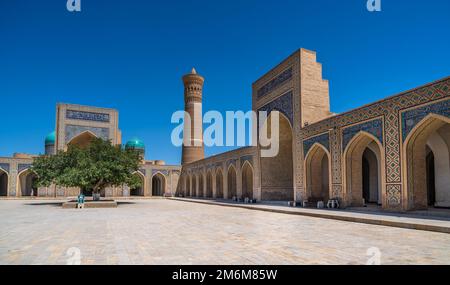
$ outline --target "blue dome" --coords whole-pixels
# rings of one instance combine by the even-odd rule
[[[128,141],[125,146],[126,149],[134,149],[145,150],[145,144],[140,140],[136,138],[133,139]]]
[[[54,130],[53,132],[47,135],[45,139],[45,145],[53,145],[55,144],[55,140],[56,134]]]

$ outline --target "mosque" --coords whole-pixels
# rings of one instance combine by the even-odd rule
[[[143,181],[143,187],[138,189],[123,187],[105,190],[104,197],[155,196],[177,196],[207,199],[232,199],[240,201],[292,201],[299,205],[316,206],[318,202],[338,201],[341,208],[368,206],[391,211],[404,211],[433,208],[450,208],[450,76],[341,114],[335,114],[330,111],[329,90],[328,81],[322,78],[322,65],[317,61],[315,52],[304,49],[299,49],[252,84],[252,111],[267,111],[269,121],[273,110],[280,112],[279,153],[274,157],[261,157],[261,145],[246,147],[205,158],[202,137],[191,136],[191,142],[182,147],[182,166],[167,166],[161,161],[144,161],[137,174]],[[118,112],[112,109],[98,108],[66,104],[58,104],[56,112],[56,130],[45,139],[45,150],[47,154],[66,149],[69,144],[85,145],[94,137],[109,139],[115,144],[121,144],[121,132],[118,126]],[[43,197],[64,197],[76,195],[81,190],[55,187],[32,189],[32,181],[37,178],[29,169],[33,161],[33,156],[16,154],[10,158],[0,158],[0,195],[10,197],[38,196]],[[194,112],[194,106],[202,103],[204,78],[194,70],[183,77],[185,111],[190,114],[191,122],[191,132],[202,133],[202,114]],[[140,140],[132,140],[125,145],[145,151],[145,145]]]
[[[86,146],[94,138],[101,138],[105,140],[109,140],[116,145],[122,145],[122,135],[118,125],[119,118],[117,110],[68,104],[58,104],[56,108],[56,130],[45,138],[45,155],[51,155],[60,150],[66,150],[69,145]],[[80,192],[80,188],[49,187],[33,188],[33,181],[38,178],[30,169],[35,155],[15,153],[11,158],[0,158],[0,195],[10,197],[66,197],[77,196]],[[165,165],[165,161],[159,160],[150,161],[144,160],[136,174],[142,181],[142,186],[132,190],[126,186],[115,188],[108,188],[101,193],[103,197],[140,197],[163,196],[173,196],[177,185],[181,167]],[[125,143],[124,147],[135,149],[145,154],[145,145],[140,139],[133,139]]]

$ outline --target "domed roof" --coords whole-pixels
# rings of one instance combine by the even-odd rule
[[[140,139],[134,138],[133,138],[126,143],[125,148],[140,149],[145,149],[145,144]]]
[[[53,132],[47,135],[45,139],[45,145],[53,145],[55,144],[55,140],[56,134],[54,130]]]

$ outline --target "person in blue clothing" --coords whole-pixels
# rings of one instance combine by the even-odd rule
[[[80,209],[84,209],[85,199],[85,195],[82,193],[78,196],[77,201],[77,208]]]

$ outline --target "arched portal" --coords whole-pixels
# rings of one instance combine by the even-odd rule
[[[192,189],[192,177],[190,174],[188,177],[187,193],[186,194],[187,197],[191,197],[193,192]]]
[[[72,138],[67,144],[69,146],[71,145],[76,146],[80,148],[85,148],[91,143],[93,139],[97,138],[97,136],[93,133],[89,131],[86,131]]]
[[[242,196],[245,200],[245,198],[253,199],[253,170],[251,165],[247,162],[246,161],[243,165],[242,170]]]
[[[430,207],[442,207],[446,208],[450,207],[450,123],[450,119],[436,115],[429,115],[414,128],[405,140],[404,147],[406,166],[404,168],[406,172],[406,203],[408,209],[424,209]]]
[[[37,176],[33,171],[29,170],[25,170],[18,175],[18,181],[17,185],[20,192],[21,196],[38,196],[38,190],[36,186],[35,185],[36,179],[37,181]]]
[[[199,188],[198,193],[199,191],[199,197],[204,197],[204,177],[203,173],[200,173],[198,177],[199,177]]]
[[[206,181],[206,197],[208,198],[212,198],[213,196],[213,191],[212,176],[211,171],[208,171]]]
[[[194,174],[192,178],[192,184],[191,195],[192,197],[196,197],[198,196],[197,181],[197,175]]]
[[[155,174],[152,179],[152,196],[164,196],[165,192],[166,184],[166,180],[164,176],[160,173],[159,172]]]
[[[9,177],[7,172],[0,168],[0,196],[7,196],[8,194]]]
[[[293,131],[289,119],[281,113],[279,113],[279,126],[278,130],[279,136],[279,150],[277,155],[273,157],[261,157],[261,200],[268,200],[289,201],[294,200],[293,179],[293,151],[292,147],[293,141]],[[266,121],[268,137],[272,137],[271,122],[274,111],[272,112]],[[264,149],[268,148],[260,147]],[[275,133],[276,129],[273,130]]]
[[[181,193],[185,196],[183,197],[188,197],[189,195],[188,196],[189,188],[189,176],[184,176],[183,182],[184,181],[183,189],[183,193]]]
[[[216,173],[216,198],[220,199],[224,198],[223,191],[223,173],[221,169],[218,169]]]
[[[366,132],[360,132],[350,141],[346,148],[344,153],[345,163],[345,201],[347,206],[352,206],[359,207],[371,202],[382,205],[383,201],[384,170],[383,153],[383,147],[376,137]]]
[[[229,169],[228,170],[227,181],[228,199],[232,199],[233,197],[237,197],[237,184],[236,171],[233,165],[230,165]]]
[[[307,195],[309,201],[324,201],[326,204],[330,197],[330,154],[326,148],[319,144],[316,144],[311,147],[305,158],[305,184]]]
[[[144,196],[145,183],[145,179],[144,175],[139,172],[135,172],[137,173],[133,174],[141,180],[141,184],[138,186],[130,189],[130,196]]]

